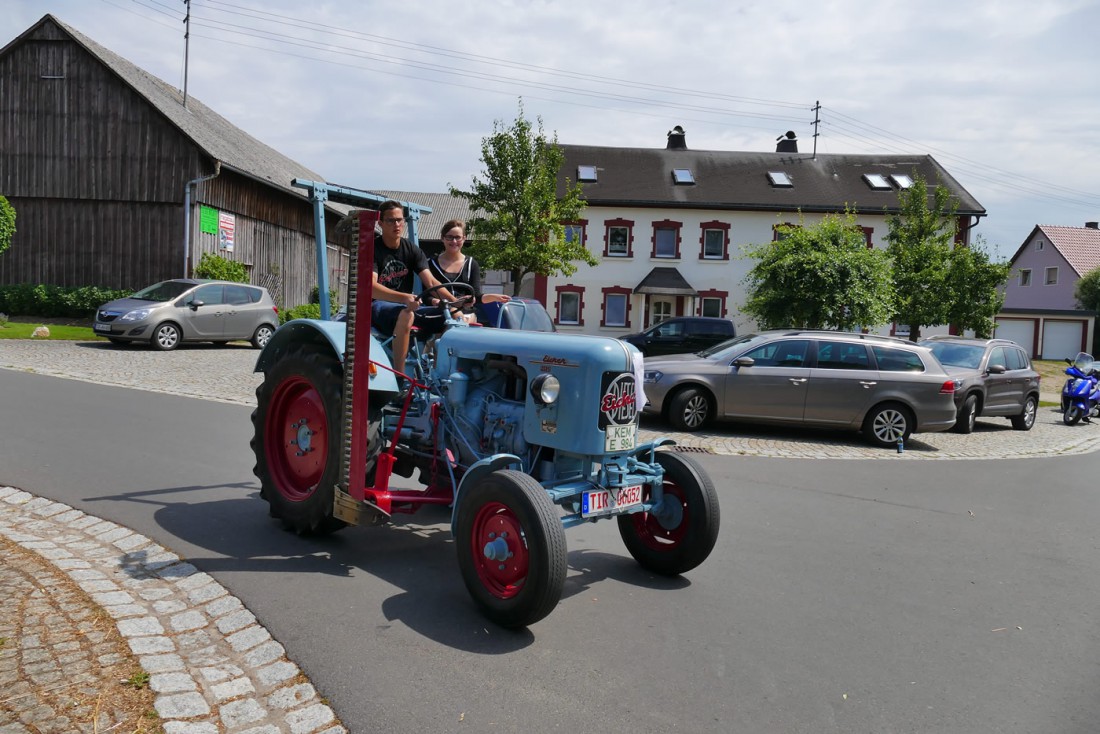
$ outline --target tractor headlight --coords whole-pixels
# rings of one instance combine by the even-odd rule
[[[531,387],[531,394],[537,404],[544,405],[552,404],[557,401],[560,394],[560,382],[553,374],[544,373],[537,376],[533,381]]]
[[[643,379],[643,383],[658,383],[663,376],[663,373],[658,370],[648,370],[644,372]]]

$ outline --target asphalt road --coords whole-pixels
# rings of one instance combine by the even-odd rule
[[[241,598],[307,674],[352,732],[814,732],[1095,732],[1100,724],[1100,587],[1096,575],[1099,513],[1095,454],[997,461],[811,460],[699,456],[719,488],[724,522],[716,551],[704,565],[679,580],[656,579],[633,564],[610,522],[568,531],[570,572],[562,602],[551,616],[524,632],[503,632],[481,619],[462,586],[443,510],[413,516],[395,527],[348,530],[323,540],[295,537],[269,520],[251,469],[249,408],[0,369],[0,481],[129,526],[184,556]]]

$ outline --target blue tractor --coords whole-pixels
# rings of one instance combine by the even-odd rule
[[[719,537],[720,512],[716,490],[703,468],[687,456],[659,448],[673,445],[669,438],[638,444],[643,359],[636,348],[618,339],[530,330],[524,324],[550,324],[540,304],[518,300],[496,313],[488,327],[449,320],[443,334],[413,346],[407,365],[392,366],[384,337],[370,331],[371,269],[377,211],[364,208],[350,214],[353,241],[346,322],[329,321],[324,261],[324,201],[335,199],[364,207],[381,200],[371,194],[320,183],[295,181],[309,192],[316,210],[322,320],[294,320],[280,327],[262,352],[255,369],[264,373],[253,415],[255,471],[272,515],[300,534],[325,534],[349,525],[376,525],[431,504],[451,507],[451,526],[464,583],[485,616],[503,627],[525,627],[547,616],[559,602],[567,570],[566,528],[613,519],[629,553],[645,568],[663,575],[683,574],[704,562]],[[413,488],[391,487],[393,475],[418,478]],[[398,373],[411,380],[411,390],[398,390]]]

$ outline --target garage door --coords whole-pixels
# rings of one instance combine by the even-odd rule
[[[1031,320],[1014,319],[999,319],[994,334],[996,338],[1011,340],[1022,346],[1029,355],[1034,358],[1033,350],[1035,341],[1035,322]]]
[[[1042,349],[1043,353],[1042,358],[1060,360],[1067,357],[1072,359],[1082,349],[1083,339],[1084,322],[1074,321],[1046,321],[1044,326],[1043,343]]]

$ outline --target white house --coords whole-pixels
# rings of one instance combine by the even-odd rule
[[[567,237],[579,237],[600,262],[594,267],[581,264],[576,274],[525,281],[523,292],[544,302],[560,330],[619,336],[642,329],[673,315],[723,316],[734,320],[740,333],[757,328],[752,319],[741,312],[745,294],[743,280],[754,263],[743,256],[743,247],[775,240],[777,224],[798,224],[800,212],[806,225],[820,221],[825,214],[852,211],[866,235],[869,247],[885,247],[886,217],[898,212],[898,191],[908,187],[916,176],[946,186],[958,203],[960,242],[967,243],[971,229],[986,210],[929,155],[866,155],[798,153],[793,133],[781,138],[775,152],[694,151],[687,148],[685,132],[678,127],[668,133],[666,147],[657,149],[562,145],[566,160],[559,173],[559,192],[567,179],[581,182],[587,206],[580,221],[567,224]],[[904,327],[889,330],[904,334]]]

